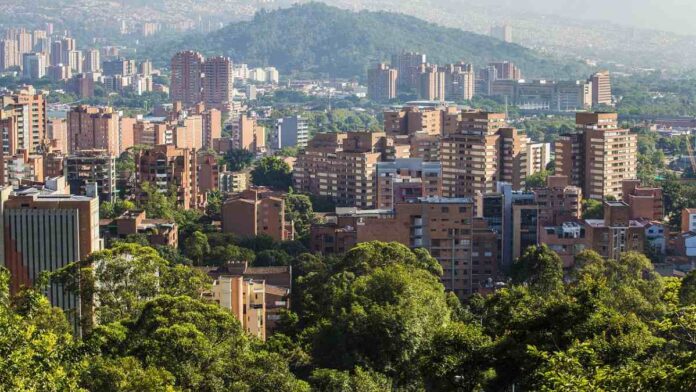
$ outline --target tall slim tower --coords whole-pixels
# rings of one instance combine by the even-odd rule
[[[234,85],[233,66],[232,60],[227,57],[220,56],[209,58],[205,60],[202,66],[203,75],[202,82],[202,99],[207,107],[223,110],[225,106],[231,102],[233,98],[233,89]]]
[[[204,58],[199,52],[189,51],[184,51],[176,54],[171,61],[171,79],[170,94],[173,101],[180,101],[185,105],[191,106],[202,101],[202,67],[204,62]]]

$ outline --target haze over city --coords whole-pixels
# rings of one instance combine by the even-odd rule
[[[696,391],[696,29],[692,22],[696,5],[686,1],[510,0],[110,0],[0,0],[0,391],[307,392],[595,392]]]

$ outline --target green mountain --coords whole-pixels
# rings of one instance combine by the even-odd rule
[[[340,77],[364,77],[368,67],[377,62],[388,60],[391,54],[406,50],[427,53],[429,62],[441,64],[463,60],[479,66],[495,60],[510,60],[519,65],[527,77],[559,78],[580,76],[588,72],[580,62],[554,59],[518,45],[506,43],[489,37],[452,28],[446,28],[414,17],[396,13],[363,11],[353,12],[317,3],[308,3],[271,11],[260,11],[249,21],[234,23],[199,39],[188,40],[189,48],[200,50],[209,54],[224,54],[239,62],[245,62],[254,66],[275,66],[284,74],[294,73]]]

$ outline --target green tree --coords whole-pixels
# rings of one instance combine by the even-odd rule
[[[226,153],[224,157],[224,161],[227,165],[228,170],[233,171],[240,171],[251,166],[254,160],[254,154],[248,150],[242,149],[231,149]]]
[[[528,283],[535,290],[541,293],[545,293],[549,295],[556,293],[563,288],[563,263],[558,254],[551,250],[544,244],[537,246],[531,246],[525,250],[522,256],[513,263],[511,274],[514,282],[519,283]]]
[[[177,208],[176,198],[159,190],[151,184],[147,182],[143,182],[140,186],[141,197],[140,202],[140,207],[145,211],[147,216],[150,218],[174,219]]]
[[[196,231],[186,238],[184,242],[184,251],[186,255],[197,263],[197,265],[201,265],[204,257],[210,252],[210,248],[207,237],[202,231]]]
[[[685,306],[696,305],[696,270],[693,270],[686,275],[682,280],[681,285],[679,292],[679,299],[681,304]]]
[[[526,188],[529,189],[541,188],[546,186],[547,180],[549,173],[545,170],[541,171],[531,175],[527,176],[525,180]]]
[[[173,376],[178,389],[201,391],[234,390],[296,392],[309,390],[307,384],[298,380],[289,372],[287,364],[279,355],[256,349],[232,314],[215,304],[207,304],[193,298],[163,296],[148,302],[138,317],[133,321],[98,327],[90,337],[87,344],[118,357],[133,357],[139,361],[143,369],[156,369],[160,379],[166,380],[164,370]]]
[[[592,199],[585,199],[582,203],[583,210],[582,215],[583,219],[602,219],[604,213],[603,206],[602,202]]]
[[[5,268],[0,268],[0,353],[0,389],[10,391],[37,391],[78,390],[78,377],[82,364],[79,357],[77,344],[68,331],[67,321],[60,310],[52,308],[48,300],[38,292],[31,289],[23,294],[24,301],[17,310],[11,302],[8,289],[9,273]]]
[[[492,344],[490,337],[486,336],[481,328],[475,325],[470,325],[462,323],[453,323],[443,327],[437,331],[422,359],[422,371],[427,389],[433,391],[449,391],[460,390],[471,391],[482,390],[491,372],[489,368],[491,361],[489,349]]]
[[[311,200],[307,195],[290,193],[285,196],[286,210],[286,220],[292,220],[296,236],[301,239],[306,238],[309,234],[311,224],[315,222],[315,217]]]
[[[292,183],[292,177],[289,165],[281,159],[277,157],[265,157],[258,161],[251,173],[252,182],[258,186],[267,186],[274,189],[283,190],[288,190]]]

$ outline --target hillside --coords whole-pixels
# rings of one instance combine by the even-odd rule
[[[274,65],[283,73],[298,72],[343,77],[364,76],[367,68],[373,63],[388,59],[390,54],[406,50],[420,51],[428,54],[429,62],[442,63],[462,60],[481,65],[493,60],[510,60],[520,65],[525,75],[551,78],[556,77],[579,76],[585,72],[580,63],[561,63],[518,45],[505,43],[485,36],[456,29],[443,27],[409,16],[395,13],[362,11],[352,12],[317,3],[310,3],[273,11],[260,11],[249,21],[231,24],[188,45],[208,53],[226,54],[236,61],[242,61],[254,65]]]

